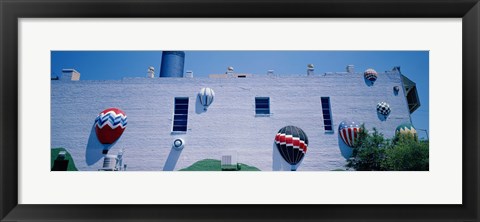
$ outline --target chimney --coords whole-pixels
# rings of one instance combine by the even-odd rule
[[[60,80],[67,81],[76,81],[80,80],[80,73],[74,69],[62,69],[62,75],[60,79]]]
[[[348,73],[354,73],[354,65],[347,65],[346,70]]]

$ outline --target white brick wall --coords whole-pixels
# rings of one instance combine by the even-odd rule
[[[103,159],[89,166],[86,159],[92,162],[102,157],[99,143],[92,128],[95,118],[100,111],[110,107],[118,107],[125,111],[128,117],[128,125],[121,138],[110,150],[109,154],[116,154],[121,148],[125,149],[124,162],[130,171],[141,171],[145,170],[162,171],[170,155],[169,164],[175,163],[175,170],[187,167],[195,162],[206,158],[221,159],[222,152],[236,150],[238,154],[238,161],[265,170],[289,170],[290,168],[279,156],[273,145],[274,136],[279,129],[287,125],[294,125],[304,129],[310,142],[308,151],[298,170],[329,170],[344,168],[345,162],[340,147],[344,148],[343,153],[349,153],[337,133],[339,123],[344,120],[351,120],[365,123],[368,129],[375,127],[387,137],[393,136],[396,126],[404,122],[411,122],[403,89],[395,96],[393,87],[402,85],[399,73],[379,73],[379,77],[373,86],[367,86],[361,73],[350,74],[344,73],[338,74],[318,75],[313,77],[282,77],[272,78],[256,76],[244,79],[170,78],[139,78],[114,81],[91,81],[83,80],[75,82],[52,81],[51,120],[51,147],[65,147],[72,155],[79,170],[95,170],[100,169]],[[171,134],[174,97],[189,97],[188,130],[186,134]],[[323,128],[323,120],[320,100],[322,96],[330,96],[335,133],[327,135]],[[271,117],[255,117],[254,96],[270,97]],[[215,92],[216,98],[205,113],[196,96],[201,87],[211,87]],[[376,104],[384,100],[389,103],[392,111],[386,121],[381,121],[377,115]],[[172,150],[172,143],[175,138],[183,138],[187,143],[182,151]],[[86,147],[90,145],[88,159],[86,155]],[[174,168],[171,164],[165,168]]]

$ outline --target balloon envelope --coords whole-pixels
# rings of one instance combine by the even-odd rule
[[[410,135],[411,135],[415,137],[417,136],[417,132],[415,128],[414,128],[412,124],[408,123],[405,123],[398,126],[397,127],[395,132],[397,133],[395,134]]]
[[[278,150],[281,155],[285,161],[289,163],[292,167],[300,162],[306,154],[308,145],[308,138],[304,131],[298,127],[292,126],[285,126],[279,130],[275,137],[275,143]]]
[[[125,113],[121,110],[117,108],[108,108],[103,111],[99,114],[95,120],[95,128],[97,137],[99,141],[103,144],[113,144],[121,136],[125,129],[127,124],[127,117]]]
[[[340,136],[345,143],[347,145],[352,148],[354,147],[356,139],[357,141],[359,134],[359,133],[361,129],[359,125],[357,123],[353,122],[347,123],[343,121],[344,122],[341,122],[339,126],[339,130]]]
[[[205,87],[207,88],[202,88],[198,94],[199,99],[201,104],[203,105],[205,110],[206,110],[209,105],[213,102],[214,98],[215,95],[213,90],[211,88]]]
[[[381,102],[377,104],[377,112],[385,116],[389,115],[391,111],[389,104],[385,102]]]
[[[374,80],[375,82],[378,76],[377,72],[373,69],[367,69],[366,71],[365,69],[364,76],[365,78],[373,82]]]

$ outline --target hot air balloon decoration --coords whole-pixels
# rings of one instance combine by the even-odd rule
[[[206,111],[208,107],[213,102],[215,95],[214,91],[210,88],[206,87],[207,88],[202,88],[198,94],[198,97],[200,102],[203,106],[204,107],[204,111]]]
[[[376,80],[378,76],[377,72],[373,69],[369,68],[370,69],[365,70],[364,75],[365,79],[366,79],[372,82],[376,81]]]
[[[409,123],[405,123],[398,126],[397,125],[396,132],[395,130],[396,135],[409,135],[414,137],[415,139],[417,136],[417,132],[413,125]]]
[[[308,143],[308,138],[304,131],[298,127],[292,126],[285,126],[279,130],[275,137],[274,141],[279,152],[283,159],[291,165],[291,171],[296,171],[298,163],[303,159],[307,151]]]
[[[355,142],[358,139],[361,128],[357,123],[353,122],[348,123],[344,121],[342,121],[339,126],[339,132],[340,136],[346,145],[352,148],[354,148],[355,144]]]
[[[377,108],[376,108],[378,113],[384,116],[388,116],[390,114],[391,110],[389,104],[385,102],[381,102],[377,104]]]
[[[95,129],[97,137],[100,143],[105,144],[105,149],[103,150],[103,154],[108,153],[108,149],[112,144],[118,140],[123,133],[126,127],[127,123],[127,117],[125,113],[121,110],[117,108],[109,108],[104,110],[96,117],[95,122]]]

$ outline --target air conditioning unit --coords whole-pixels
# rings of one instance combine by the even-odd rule
[[[221,170],[224,171],[236,171],[240,170],[240,167],[237,161],[236,155],[222,155],[221,162]]]
[[[116,171],[117,160],[117,156],[115,155],[106,155],[104,158],[103,167],[98,171]]]

